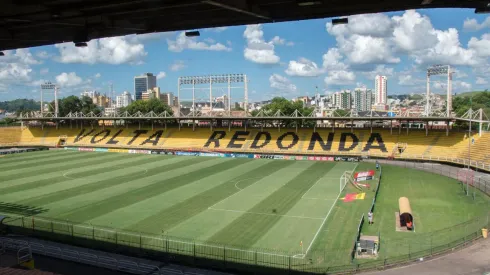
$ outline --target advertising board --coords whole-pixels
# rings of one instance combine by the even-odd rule
[[[358,181],[364,181],[373,179],[374,174],[375,176],[375,171],[373,170],[368,170],[370,171],[358,172],[354,174],[354,178]]]

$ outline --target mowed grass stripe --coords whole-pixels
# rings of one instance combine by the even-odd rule
[[[115,172],[119,173],[119,176],[130,174],[135,171],[128,170],[126,169],[112,170],[109,168],[106,172],[96,175],[90,175],[90,174],[83,178],[77,179],[67,179],[63,181],[52,184],[47,184],[41,187],[25,189],[21,191],[5,194],[0,195],[0,201],[8,202],[12,202],[16,201],[23,200],[48,194],[54,192],[71,188],[82,185],[87,184],[94,181],[101,181],[110,179],[114,178],[114,174]],[[119,161],[113,162],[112,161],[112,165],[116,165],[124,163],[130,163],[134,161],[134,159],[125,159]],[[54,175],[48,176],[43,175],[39,177],[42,179],[49,179],[55,177],[62,177],[59,172]],[[78,168],[81,170],[89,171],[98,165],[93,165],[89,167]],[[101,165],[111,166],[110,162],[109,164],[103,164]]]
[[[278,214],[277,216],[263,215],[258,215],[245,213],[226,227],[215,234],[207,240],[214,242],[224,243],[246,247],[251,247],[270,229],[281,219],[281,215],[285,215],[301,198],[305,192],[331,169],[336,164],[319,162],[314,164],[311,168],[318,168],[308,171],[304,171],[297,176],[291,179],[277,179],[287,181],[285,185],[266,198],[249,210],[249,212],[262,213],[269,213],[274,214],[273,210]]]
[[[89,173],[91,177],[108,172],[108,167],[100,167],[98,164],[88,163],[84,165],[73,166],[74,171],[81,171],[76,173],[70,173],[69,176],[70,178],[64,176],[64,172],[60,172],[60,176],[53,178],[48,178],[43,180],[25,184],[18,186],[13,186],[9,188],[1,189],[2,193],[6,194],[10,193],[19,192],[30,189],[37,188],[68,181],[75,179],[81,179],[85,177]],[[117,165],[116,167],[112,166],[109,168],[112,170],[123,169],[131,168],[135,166],[134,159],[126,161],[128,159],[124,159],[124,161],[118,164],[113,162],[113,164]],[[137,164],[142,165],[156,161],[152,158],[143,158],[141,159],[137,159]],[[65,193],[71,190],[83,188],[87,185],[81,185],[67,190],[59,191]],[[30,198],[26,200],[23,200],[19,203],[30,203],[40,197],[36,197],[34,198]],[[89,171],[90,172],[77,170],[83,167],[89,167],[93,168]],[[53,196],[59,192],[55,192],[41,197],[50,197],[52,200]],[[133,174],[142,174],[142,171],[137,171]],[[113,180],[117,180],[119,176],[115,176]],[[104,161],[112,161],[109,159],[104,159]],[[100,182],[96,182],[95,184],[100,185]],[[131,177],[131,174],[127,175]],[[48,200],[47,203],[51,203]]]
[[[213,165],[187,173],[184,173],[169,180],[158,180],[152,184],[147,185],[143,187],[129,191],[119,195],[113,196],[97,203],[91,204],[69,213],[60,216],[60,218],[82,222],[90,220],[113,211],[119,208],[126,207],[142,200],[156,196],[163,193],[193,182],[199,179],[204,175],[208,174],[212,174],[229,169],[240,163],[241,159],[214,159],[207,161],[213,163]]]
[[[253,179],[240,186],[241,189],[253,184],[271,173],[271,171],[276,171],[288,167],[293,162],[279,161],[272,161],[252,170],[244,171],[244,174],[228,179],[220,179],[219,175],[213,180],[218,181],[222,180],[222,184],[183,201],[169,208],[164,209],[128,228],[132,230],[148,232],[158,232],[162,230],[167,230],[206,210],[211,206],[224,199],[240,191],[236,187],[236,183],[253,177]],[[214,178],[213,174],[206,177]]]
[[[35,162],[31,161],[27,163],[21,168],[4,171],[0,174],[0,181],[12,179],[18,179],[41,174],[47,171],[53,172],[54,171],[63,171],[67,169],[76,168],[80,163],[80,166],[86,163],[98,163],[103,153],[92,153],[92,154],[80,156],[75,156],[67,160],[58,162],[60,163],[50,164],[45,164],[42,160],[38,160]],[[113,155],[112,157],[105,155],[105,161],[109,161],[118,157]]]
[[[77,158],[82,157],[79,155],[88,155],[94,153],[92,152],[88,153],[84,153],[62,154],[57,154],[54,156],[51,155],[45,158],[40,158],[33,160],[27,160],[24,162],[20,163],[14,167],[10,167],[7,169],[21,169],[26,168],[26,164],[29,164],[30,169],[33,169],[38,166],[53,164],[55,165],[61,163],[66,160],[76,159]]]
[[[137,167],[144,166],[148,168],[146,173],[137,172],[127,175],[119,177],[116,175],[113,179],[100,182],[95,182],[56,192],[43,196],[21,202],[30,205],[39,206],[64,200],[69,199],[73,197],[91,193],[104,189],[136,180],[159,173],[163,171],[168,172],[182,167],[183,166],[190,165],[197,160],[195,159],[178,159],[168,156],[157,156],[158,159],[150,158],[139,161]],[[159,164],[155,167],[147,167],[146,163]],[[124,167],[134,167],[134,164],[128,164]]]
[[[0,171],[3,171],[9,168],[14,167],[18,167],[18,166],[28,162],[53,158],[57,158],[70,155],[75,155],[75,152],[65,151],[58,151],[62,153],[59,153],[56,151],[41,151],[37,152],[32,152],[15,154],[7,155],[4,157],[0,158]]]
[[[240,175],[246,173],[268,162],[245,160],[241,163],[230,169],[218,172],[218,173],[208,177],[203,174],[203,178],[196,181],[190,184],[185,185],[151,198],[146,199],[127,207],[121,208],[109,213],[91,220],[90,223],[95,224],[109,224],[113,227],[121,228],[131,226],[138,223],[155,214],[166,209],[189,199],[199,194],[222,184],[226,180]]]
[[[181,168],[165,171],[160,169],[156,174],[152,175],[145,174],[145,175],[138,176],[136,180],[125,182],[106,188],[84,194],[81,194],[55,202],[43,205],[44,208],[50,209],[46,216],[56,218],[62,215],[66,216],[70,213],[75,212],[82,208],[90,205],[99,203],[112,197],[129,192],[158,181],[162,178],[171,177],[167,175],[177,174],[181,175],[183,171],[187,171],[190,169]],[[191,164],[195,167],[206,167],[212,165],[209,161],[201,158],[193,158],[191,159],[186,157],[165,159],[157,160],[159,159],[156,155],[153,163],[140,166],[135,166],[136,169],[143,168],[151,169],[157,167],[161,167],[163,163],[168,163]],[[72,187],[75,188],[84,184],[89,184],[99,182],[112,181],[114,173],[118,173],[122,176],[128,175],[134,173],[134,170],[128,173],[125,169],[121,171],[114,171],[111,173],[105,173],[100,175],[94,179],[85,178],[83,183]],[[71,188],[64,188],[67,190]]]
[[[79,165],[74,168],[70,170],[64,169],[60,171],[51,171],[43,173],[38,173],[31,175],[27,177],[17,178],[11,178],[13,179],[3,181],[0,185],[0,190],[7,188],[33,183],[46,179],[52,179],[60,177],[66,180],[70,180],[69,178],[63,177],[63,172],[73,171],[83,172],[90,171],[96,167],[109,169],[115,164],[122,162],[122,163],[135,161],[139,159],[143,159],[143,156],[134,156],[121,158],[114,160],[112,156],[100,154],[97,162],[90,162],[85,165]],[[106,159],[114,161],[113,162],[105,162]]]

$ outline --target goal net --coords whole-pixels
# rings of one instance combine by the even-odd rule
[[[344,190],[345,186],[350,183],[354,185],[355,185],[354,182],[355,181],[353,175],[354,174],[353,171],[345,171],[341,177],[340,180],[340,193]]]

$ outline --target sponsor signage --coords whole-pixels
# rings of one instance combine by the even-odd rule
[[[336,161],[353,162],[358,162],[360,161],[358,157],[335,157],[334,160]]]
[[[95,148],[95,150],[93,151],[98,152],[108,152],[108,148]]]
[[[94,150],[94,148],[85,148],[82,147],[78,148],[78,151],[80,151],[93,152]]]
[[[253,158],[256,156],[252,154],[232,154],[232,157],[237,158]]]
[[[199,156],[210,157],[218,157],[222,154],[214,153],[200,153]]]
[[[284,159],[284,156],[282,155],[274,155],[274,159],[279,160]]]
[[[260,158],[263,159],[274,159],[274,156],[272,155],[260,155]]]
[[[199,153],[193,152],[175,152],[176,155],[183,156],[199,156]]]
[[[126,149],[122,149],[110,148],[109,147],[108,152],[124,153],[128,153],[128,150]]]
[[[131,154],[151,154],[151,151],[147,150],[129,150],[128,152]]]
[[[373,179],[375,172],[374,170],[371,170],[363,172],[358,172],[354,174],[354,178],[358,181],[364,181]]]

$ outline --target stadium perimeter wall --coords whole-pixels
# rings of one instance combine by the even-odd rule
[[[470,138],[463,132],[450,132],[448,137],[445,132],[437,131],[431,131],[427,137],[425,131],[391,131],[387,129],[352,129],[344,128],[336,129],[334,133],[329,129],[307,129],[249,128],[245,129],[189,128],[113,128],[99,127],[78,129],[74,128],[57,128],[50,127],[40,128],[32,127],[22,129],[20,138],[16,131],[13,135],[0,129],[0,145],[35,146],[57,147],[62,146],[129,149],[136,150],[142,149],[179,151],[268,154],[322,156],[358,156],[375,158],[423,160],[427,161],[449,163],[465,166],[470,166],[490,172],[490,154],[487,149],[490,144],[490,133],[485,133],[480,137],[475,134]],[[468,151],[469,143],[472,148]],[[12,139],[17,141],[12,144]]]

